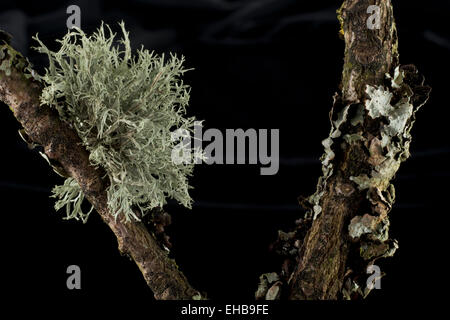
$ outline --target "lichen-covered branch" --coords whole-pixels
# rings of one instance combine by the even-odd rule
[[[57,111],[46,106],[40,106],[40,97],[42,90],[42,85],[34,78],[35,74],[26,59],[8,45],[3,33],[0,33],[0,100],[8,105],[32,142],[41,146],[49,159],[60,164],[64,171],[77,182],[85,196],[117,237],[120,252],[128,256],[134,260],[154,294],[156,299],[191,299],[199,296],[198,292],[189,284],[186,278],[178,268],[174,261],[170,259],[157,241],[147,230],[143,223],[131,221],[126,222],[123,216],[115,219],[108,210],[106,189],[108,182],[101,178],[106,175],[101,169],[93,167],[90,163],[88,153],[83,147],[80,139],[74,130],[66,123],[60,120]]]
[[[371,291],[366,285],[366,267],[382,257],[392,256],[397,248],[397,241],[389,238],[389,225],[388,214],[395,200],[395,189],[391,182],[402,162],[408,158],[411,139],[410,131],[415,119],[415,113],[428,99],[430,88],[423,85],[424,81],[414,66],[399,66],[397,36],[391,0],[346,0],[338,11],[338,17],[345,42],[344,66],[340,94],[336,93],[330,114],[331,128],[329,137],[323,141],[325,152],[321,159],[323,175],[319,180],[316,193],[301,202],[307,210],[305,217],[297,221],[297,229],[289,233],[281,232],[275,247],[286,259],[279,277],[285,289],[279,296],[291,299],[351,299],[357,296],[365,296]],[[368,7],[378,5],[380,22],[379,28],[368,28]]]
[[[49,66],[40,78],[44,86],[40,99],[41,103],[56,109],[60,117],[74,128],[90,155],[89,160],[93,165],[102,167],[108,176],[109,184],[107,191],[109,212],[115,216],[124,215],[127,220],[139,221],[141,217],[166,204],[167,198],[172,198],[190,209],[192,200],[189,194],[189,178],[193,173],[194,164],[172,161],[172,155],[179,141],[173,138],[174,132],[188,132],[192,130],[195,118],[186,116],[190,87],[183,82],[183,75],[186,71],[183,65],[184,58],[179,59],[173,53],[169,59],[143,48],[133,53],[125,24],[121,22],[122,34],[120,38],[103,24],[93,34],[87,35],[81,29],[71,30],[59,41],[60,49],[54,52],[35,36],[38,43],[36,50],[47,55],[49,59]],[[54,198],[58,198],[57,207],[66,207],[68,213],[67,218],[87,220],[88,215],[83,213],[80,207],[82,193],[76,182],[69,177],[64,184],[53,189]]]

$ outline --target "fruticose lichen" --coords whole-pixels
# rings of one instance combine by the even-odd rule
[[[58,41],[62,47],[56,52],[50,50],[36,37],[39,44],[37,50],[48,55],[50,65],[42,78],[44,87],[41,97],[41,103],[56,108],[61,118],[75,129],[89,153],[91,164],[104,168],[109,179],[109,186],[107,190],[108,204],[111,214],[116,218],[123,214],[127,220],[137,220],[154,208],[161,207],[165,204],[167,198],[172,198],[189,208],[192,200],[189,194],[188,176],[192,174],[193,164],[174,164],[171,160],[172,149],[179,142],[171,140],[171,131],[178,129],[193,130],[194,117],[186,117],[186,109],[189,99],[189,88],[180,78],[186,71],[183,66],[184,59],[172,55],[167,59],[142,48],[133,57],[128,36],[123,23],[121,23],[123,38],[115,45],[115,36],[109,27],[106,33],[103,25],[91,36],[76,28]],[[85,221],[90,213],[83,213],[81,206],[84,196],[76,181],[69,177],[62,186],[58,186],[53,189],[53,197],[57,198],[56,209],[66,207],[67,217]]]

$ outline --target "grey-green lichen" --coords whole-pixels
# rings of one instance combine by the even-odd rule
[[[306,199],[312,205],[312,211],[306,212],[306,218],[312,218],[314,221],[322,211],[322,208],[320,204],[321,199],[324,194],[328,178],[333,174],[333,166],[332,161],[335,157],[335,154],[332,148],[335,140],[341,137],[342,133],[340,130],[341,126],[347,121],[350,105],[346,105],[337,115],[337,120],[332,120],[333,110],[331,111],[330,116],[331,129],[328,137],[321,142],[324,147],[324,153],[321,158],[323,175],[319,178],[316,189],[316,192]],[[337,95],[334,96],[334,104],[336,103]]]
[[[415,113],[421,105],[414,107],[411,100],[414,93],[408,85],[403,83],[404,77],[404,73],[398,66],[394,72],[394,76],[387,74],[387,78],[391,80],[391,87],[386,89],[382,86],[377,87],[367,86],[366,91],[368,98],[364,104],[369,116],[373,119],[381,118],[385,120],[380,129],[381,140],[375,137],[372,139],[369,148],[370,156],[369,161],[374,167],[369,175],[364,174],[349,179],[355,182],[360,190],[376,190],[368,194],[368,198],[375,204],[379,202],[386,206],[386,210],[389,210],[392,206],[395,196],[393,185],[390,182],[399,168],[401,163],[409,156],[409,147],[411,139],[410,131],[413,124]],[[349,226],[349,232],[351,237],[356,238],[360,237],[363,233],[376,233],[376,228],[382,223],[386,224],[387,218],[375,219],[378,223],[372,223],[370,228],[367,223],[367,215],[354,217]],[[391,102],[394,96],[394,92],[401,97],[394,105]],[[377,238],[383,242],[384,238],[381,234]]]
[[[185,129],[192,132],[194,117],[186,117],[186,109],[189,99],[189,87],[180,79],[186,71],[183,66],[184,59],[171,55],[168,59],[142,48],[133,57],[128,36],[123,23],[121,23],[123,38],[115,45],[115,37],[110,28],[106,31],[103,25],[91,36],[76,28],[59,40],[60,49],[55,52],[50,50],[36,37],[39,45],[36,49],[49,57],[49,66],[42,78],[44,87],[41,97],[41,103],[56,108],[61,118],[75,129],[89,153],[91,164],[104,168],[109,179],[109,186],[107,190],[108,204],[111,214],[116,218],[123,214],[127,220],[137,220],[151,209],[164,206],[167,198],[172,198],[189,208],[192,200],[189,194],[188,176],[192,174],[193,164],[174,164],[171,159],[172,148],[179,142],[171,140],[171,132],[176,129]],[[53,189],[53,197],[57,198],[55,209],[66,207],[67,218],[72,218],[86,220],[89,214],[82,211],[83,193],[74,179],[68,178],[62,186],[58,186]]]
[[[277,300],[280,295],[281,286],[282,282],[281,282],[278,274],[274,272],[268,273],[262,274],[259,278],[259,283],[258,288],[255,294],[255,300]]]
[[[389,219],[383,219],[377,216],[375,216],[368,214],[361,216],[355,216],[351,221],[349,225],[349,233],[352,238],[358,238],[365,234],[370,234],[371,238],[381,241],[385,241],[388,239],[389,223]]]
[[[58,210],[65,207],[66,213],[66,219],[80,219],[85,223],[93,209],[92,205],[88,212],[84,213],[81,207],[84,200],[84,195],[81,189],[75,179],[71,178],[67,178],[64,182],[64,184],[59,186],[55,186],[52,191],[53,195],[51,196],[58,199],[55,204],[55,209]]]
[[[32,65],[27,58],[23,57],[20,53],[15,50],[5,41],[0,41],[0,70],[7,76],[11,76],[12,67],[23,73],[23,75],[26,79],[33,78],[36,80],[40,80],[38,74],[32,69]]]
[[[375,135],[369,134],[365,136],[364,144],[368,152],[367,162],[370,166],[370,172],[348,178],[355,183],[360,191],[365,192],[371,212],[364,212],[352,218],[348,226],[348,232],[354,242],[359,242],[359,256],[371,265],[378,259],[392,256],[398,248],[398,244],[396,240],[389,239],[389,222],[388,215],[395,201],[395,188],[391,182],[399,168],[401,163],[409,157],[409,147],[412,139],[410,132],[415,120],[415,113],[428,99],[430,88],[423,85],[423,79],[417,72],[414,66],[402,66],[395,69],[393,75],[386,74],[386,79],[390,80],[388,85],[375,87],[371,86],[366,87],[367,98],[363,106],[369,120],[379,125],[379,133]],[[343,296],[347,298],[356,293],[364,297],[370,292],[369,288],[362,289],[363,285],[357,275],[348,277],[342,290]],[[346,141],[355,141],[358,137],[348,136]]]
[[[367,146],[370,156],[367,161],[373,166],[370,174],[362,174],[358,176],[351,176],[350,180],[354,182],[361,191],[368,190],[368,198],[380,212],[379,207],[384,206],[386,211],[369,223],[368,216],[356,216],[349,225],[349,231],[352,238],[358,238],[365,233],[373,233],[374,237],[381,241],[386,240],[389,225],[385,212],[389,211],[393,204],[395,196],[393,186],[390,182],[399,168],[401,163],[409,156],[410,131],[415,119],[415,113],[420,106],[414,108],[411,100],[414,93],[409,86],[403,83],[404,73],[400,68],[396,68],[393,76],[386,75],[391,81],[390,88],[367,86],[366,92],[368,97],[364,104],[350,105],[345,105],[337,115],[336,120],[332,120],[333,110],[330,115],[331,129],[329,137],[322,141],[325,151],[321,159],[323,175],[319,180],[316,192],[307,199],[313,209],[305,215],[314,219],[322,212],[320,202],[325,190],[327,179],[333,174],[333,166],[332,162],[336,155],[333,149],[336,140],[341,137],[342,133],[340,129],[343,124],[349,122],[354,128],[364,124],[364,117],[366,113],[372,119],[384,118],[380,128],[380,137],[367,137],[357,130],[353,133],[346,134],[341,138],[348,144],[360,142]],[[392,91],[396,91],[396,95],[401,97],[395,104],[390,105],[394,95]],[[351,119],[349,116],[351,107],[356,108]],[[374,189],[376,194],[376,199],[371,197]],[[338,97],[335,95],[335,104]]]
[[[394,95],[390,90],[399,90],[402,88],[403,74],[397,66],[391,82],[391,89],[386,89],[382,86],[377,87],[367,86],[366,91],[369,98],[365,101],[365,108],[369,117],[373,119],[382,118],[387,120],[380,127],[381,140],[376,137],[372,137],[368,147],[370,156],[368,162],[374,166],[370,174],[365,174],[350,177],[350,180],[357,184],[359,190],[369,190],[367,194],[369,200],[374,204],[381,203],[386,209],[381,216],[373,216],[368,214],[354,217],[349,225],[349,233],[352,238],[358,238],[363,234],[367,234],[371,233],[373,237],[381,241],[387,240],[388,221],[386,216],[388,210],[392,207],[394,196],[388,196],[389,201],[384,197],[383,193],[389,194],[392,189],[390,181],[398,170],[401,162],[405,159],[404,155],[409,153],[409,143],[404,142],[410,140],[409,132],[414,108],[410,100],[413,94],[411,91],[406,90],[402,98],[395,104],[391,106],[391,102]]]
[[[209,300],[205,297],[207,296],[202,296],[202,294],[198,292],[197,293],[197,294],[193,296],[192,295],[192,300]]]
[[[360,143],[368,150],[364,157],[368,165],[361,174],[348,177],[356,185],[360,192],[364,192],[369,206],[361,206],[367,210],[353,217],[348,226],[348,233],[354,243],[359,243],[359,256],[370,265],[380,258],[392,256],[398,248],[398,244],[396,240],[389,239],[389,222],[388,215],[395,201],[395,188],[391,182],[399,168],[401,163],[409,157],[409,148],[412,138],[410,132],[415,120],[415,115],[417,111],[428,99],[430,88],[423,85],[424,80],[418,73],[414,66],[401,66],[394,70],[393,75],[386,73],[387,83],[383,86],[366,86],[367,99],[358,105],[355,115],[349,122],[353,125],[361,125],[366,126],[367,132],[359,132],[347,134],[343,137],[347,144]],[[364,264],[349,266],[347,279],[342,289],[343,298],[349,299],[355,294],[365,297],[370,291],[360,274],[367,272],[359,267]]]

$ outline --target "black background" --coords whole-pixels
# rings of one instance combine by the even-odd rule
[[[66,9],[71,3],[81,6],[81,27],[86,33],[95,30],[103,19],[118,31],[117,22],[124,20],[134,48],[143,45],[158,52],[175,52],[186,57],[186,67],[196,69],[186,74],[185,80],[192,88],[189,113],[205,121],[205,128],[280,128],[280,170],[276,176],[259,176],[259,165],[198,165],[192,178],[194,206],[190,211],[172,202],[166,207],[174,219],[169,231],[174,247],[172,254],[194,287],[207,292],[210,299],[252,299],[261,273],[280,270],[267,251],[279,228],[287,230],[303,214],[297,203],[297,196],[312,194],[321,171],[319,158],[322,152],[321,142],[329,133],[328,113],[341,76],[344,43],[339,38],[335,12],[341,1],[162,0],[106,1],[43,1],[31,3],[2,0],[0,7],[0,26],[15,36],[13,45],[29,57],[39,71],[47,64],[45,58],[28,48],[34,44],[30,37],[38,32],[41,39],[52,48],[57,48],[53,40],[66,33]],[[52,186],[62,183],[36,151],[29,151],[16,132],[20,126],[6,107],[0,108],[1,163],[0,187],[1,239],[1,290],[21,300],[71,301],[76,298],[82,301],[104,298],[114,301],[120,297],[153,299],[137,267],[118,253],[116,241],[111,232],[94,213],[86,224],[64,220],[53,208],[54,200],[49,198]],[[429,102],[420,112],[413,131],[412,156],[401,168],[395,180],[397,202],[391,214],[391,237],[399,240],[400,248],[393,259],[385,260],[380,266],[388,275],[382,279],[382,288],[369,295],[369,303],[409,301],[436,301],[440,295],[438,290],[448,287],[448,189],[450,149],[449,144],[449,72],[448,55],[450,50],[449,25],[449,1],[440,0],[419,2],[393,0],[400,44],[400,59],[402,64],[414,63],[425,76],[433,91]],[[82,290],[69,292],[66,287],[66,267],[72,264],[80,265],[82,273]]]

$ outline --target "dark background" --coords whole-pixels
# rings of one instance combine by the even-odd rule
[[[81,27],[86,33],[95,30],[103,19],[118,31],[117,22],[124,20],[135,48],[141,45],[159,52],[175,52],[186,57],[186,67],[196,69],[186,74],[185,81],[192,86],[190,114],[205,120],[205,128],[280,128],[280,170],[276,176],[259,176],[259,165],[197,165],[192,181],[194,204],[192,211],[170,202],[167,208],[174,219],[169,231],[174,247],[172,253],[194,287],[207,292],[211,299],[252,299],[261,273],[280,270],[268,253],[268,247],[279,229],[287,230],[302,213],[296,197],[313,193],[321,170],[319,158],[322,153],[321,142],[329,133],[328,113],[341,76],[344,43],[339,38],[335,10],[341,5],[341,1],[168,0],[100,1],[42,1],[32,4],[22,1],[1,0],[0,27],[14,35],[13,45],[29,57],[39,71],[47,64],[45,58],[31,49],[36,32],[44,42],[55,49],[54,39],[62,37],[66,31],[66,9],[71,3],[81,6]],[[2,291],[21,300],[70,301],[76,297],[82,301],[102,298],[143,297],[148,301],[154,299],[135,264],[118,254],[115,237],[94,213],[85,225],[76,221],[66,221],[53,208],[54,200],[49,198],[51,187],[62,183],[36,151],[29,151],[17,134],[19,125],[5,105],[0,109],[1,161],[0,188]],[[394,301],[435,301],[439,296],[438,290],[448,286],[448,226],[449,132],[449,23],[449,0],[421,1],[393,1],[399,34],[401,64],[415,63],[433,89],[429,103],[420,111],[413,131],[412,156],[402,167],[395,180],[397,203],[391,213],[391,237],[399,240],[400,248],[394,257],[379,264],[387,276],[382,279],[382,289],[374,291],[369,297],[371,303]],[[72,264],[80,265],[82,273],[82,291],[66,290],[66,267]]]

